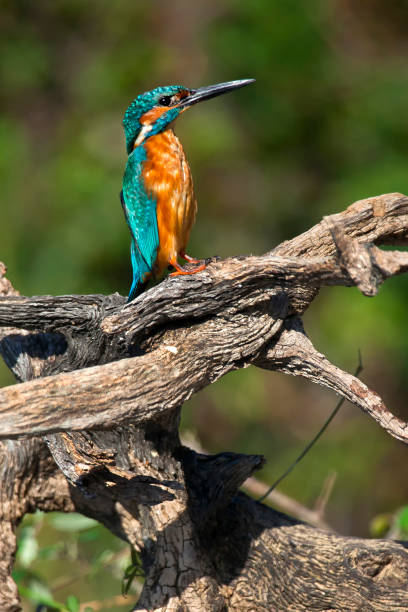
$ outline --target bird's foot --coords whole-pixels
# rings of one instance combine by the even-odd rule
[[[189,263],[198,264],[199,264],[203,261],[198,259],[197,259],[188,255],[183,249],[180,253],[180,257]]]
[[[179,265],[175,257],[168,262],[174,269],[175,267],[175,272],[172,272],[169,276],[174,277],[172,276],[185,275],[192,275],[198,273],[206,268],[206,263],[202,263],[194,268],[190,269],[186,269]],[[200,264],[200,260],[195,261]]]

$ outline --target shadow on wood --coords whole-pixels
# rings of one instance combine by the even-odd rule
[[[408,271],[408,252],[379,250],[381,244],[406,244],[408,240],[408,198],[400,194],[389,194],[360,201],[262,256],[214,260],[198,275],[168,279],[127,305],[120,295],[20,297],[5,277],[5,266],[0,267],[0,352],[20,383],[0,390],[1,481],[0,486],[0,609],[8,612],[21,609],[11,573],[16,547],[15,528],[25,513],[35,510],[77,511],[94,518],[141,553],[146,577],[143,591],[135,610],[309,610],[408,610],[408,556],[404,543],[341,537],[329,531],[315,529],[250,499],[238,491],[244,480],[263,465],[263,457],[229,453],[209,456],[181,446],[178,431],[181,406],[191,395],[233,370],[251,365],[307,378],[344,396],[400,441],[408,443],[408,425],[392,415],[379,396],[355,377],[331,364],[313,345],[303,329],[301,317],[323,285],[357,286],[365,295],[373,295],[388,277]]]

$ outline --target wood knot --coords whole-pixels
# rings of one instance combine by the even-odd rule
[[[408,554],[401,553],[401,551],[382,551],[365,549],[367,550],[354,550],[350,556],[351,563],[360,574],[376,582],[395,588],[406,586],[408,573]]]

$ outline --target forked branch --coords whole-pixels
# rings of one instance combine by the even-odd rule
[[[205,271],[193,276],[168,279],[126,306],[119,297],[73,296],[26,298],[16,296],[0,298],[0,326],[77,336],[98,330],[96,341],[102,346],[121,340],[123,357],[129,355],[137,342],[145,354],[117,361],[118,351],[113,351],[114,357],[104,359],[111,362],[0,390],[0,436],[4,438],[97,428],[105,428],[131,421],[135,424],[155,418],[178,407],[192,394],[229,371],[252,363],[306,377],[339,393],[369,414],[392,435],[403,441],[408,441],[407,426],[388,411],[379,397],[350,375],[332,365],[318,353],[302,331],[293,327],[293,314],[306,309],[320,287],[326,285],[357,286],[365,295],[374,295],[383,280],[408,270],[408,252],[383,251],[366,240],[370,237],[379,244],[407,240],[408,199],[397,193],[356,203],[344,213],[328,217],[307,233],[263,256],[234,258],[210,263]],[[293,346],[299,353],[293,355]]]
[[[79,511],[97,519],[141,552],[147,574],[138,610],[315,610],[408,609],[408,554],[401,543],[357,541],[310,528],[236,493],[243,480],[263,465],[263,457],[226,453],[210,456],[182,447],[178,435],[179,413],[184,400],[230,371],[252,365],[300,376],[330,388],[359,407],[397,439],[408,443],[408,425],[392,415],[377,394],[356,378],[336,367],[317,351],[305,333],[300,316],[308,308],[322,285],[357,286],[366,296],[375,295],[383,280],[408,271],[408,252],[380,250],[379,245],[408,243],[408,198],[400,194],[389,194],[357,202],[343,212],[323,219],[317,226],[260,257],[242,257],[211,261],[205,271],[194,276],[168,279],[127,305],[120,295],[20,297],[5,277],[5,269],[0,264],[0,353],[21,383],[0,390],[0,429],[3,476],[0,486],[0,533],[5,534],[0,549],[0,608],[12,612],[18,611],[17,594],[10,575],[15,547],[15,525],[25,512],[37,508]],[[13,438],[42,435],[46,443],[38,438],[9,441]],[[316,572],[323,576],[324,588],[316,581]]]

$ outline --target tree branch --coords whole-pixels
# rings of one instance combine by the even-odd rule
[[[121,296],[19,297],[4,276],[4,266],[0,268],[0,351],[17,377],[27,382],[0,390],[0,437],[8,438],[46,433],[45,443],[35,438],[1,442],[3,474],[0,490],[0,533],[4,533],[0,562],[0,582],[11,603],[4,610],[18,610],[17,596],[10,575],[15,546],[14,526],[24,512],[35,507],[79,511],[98,520],[141,552],[147,574],[138,610],[203,609],[207,610],[282,609],[305,610],[317,609],[360,610],[375,601],[375,610],[407,609],[408,554],[402,544],[344,538],[308,527],[236,493],[243,480],[262,465],[262,457],[225,453],[212,457],[182,447],[178,437],[180,406],[190,395],[234,369],[255,365],[307,378],[344,396],[372,417],[393,436],[407,443],[407,425],[391,415],[377,395],[356,378],[334,366],[314,348],[304,332],[299,316],[311,303],[321,286],[333,284],[356,286],[366,295],[373,295],[385,278],[408,271],[408,254],[381,250],[375,245],[408,242],[408,198],[399,194],[389,194],[355,203],[344,212],[327,218],[310,230],[263,256],[212,261],[204,272],[191,277],[168,279],[127,306]],[[320,573],[324,587],[315,578]]]
[[[280,327],[281,323],[266,314],[258,316],[244,313],[235,315],[227,324],[223,319],[205,322],[198,327],[168,332],[161,346],[147,354],[104,365],[35,380],[0,389],[0,437],[12,438],[21,435],[111,427],[125,421],[141,423],[179,406],[192,394],[229,371],[244,366],[247,359],[258,352]]]
[[[63,296],[59,298],[0,298],[0,325],[17,325],[37,330],[43,320],[41,331],[71,332],[76,320],[75,335],[86,329],[85,339],[98,331],[98,341],[88,342],[79,365],[87,365],[98,360],[87,353],[90,345],[100,360],[101,345],[117,358],[120,335],[124,333],[123,356],[129,353],[137,336],[148,353],[117,362],[73,372],[0,391],[0,436],[4,437],[110,427],[130,420],[140,423],[179,406],[192,394],[229,371],[252,362],[260,365],[259,352],[269,341],[274,345],[275,336],[293,309],[310,291],[326,284],[356,285],[367,295],[374,295],[384,279],[408,270],[408,253],[383,251],[365,241],[368,233],[363,231],[362,218],[372,223],[371,233],[380,242],[392,238],[392,227],[400,240],[404,234],[400,223],[407,218],[407,197],[392,195],[360,202],[341,214],[327,218],[309,232],[323,236],[327,251],[329,236],[333,256],[308,258],[306,253],[299,259],[267,254],[261,257],[235,258],[214,262],[202,273],[194,276],[169,279],[124,307],[116,295],[104,301],[101,296]],[[290,355],[284,366],[279,361],[280,343],[263,362],[263,367],[305,376],[333,389],[364,410],[392,435],[407,442],[407,426],[388,411],[378,396],[352,377],[332,365],[304,341],[302,356]],[[168,391],[165,399],[162,395],[163,383]],[[300,367],[292,366],[296,358]],[[306,365],[306,357],[314,363]],[[346,230],[356,237],[347,237]],[[117,313],[105,316],[110,310]],[[299,242],[304,245],[305,235]]]
[[[277,246],[272,252],[276,255],[287,256],[326,257],[335,254],[336,248],[331,232],[332,226],[340,226],[347,237],[356,239],[360,242],[378,244],[396,244],[403,245],[408,243],[408,197],[399,193],[390,193],[357,201],[348,207],[345,211],[326,217],[319,223],[300,235]]]
[[[325,356],[318,352],[307,337],[300,319],[296,317],[287,320],[278,339],[269,346],[264,354],[259,358],[255,359],[254,364],[265,369],[268,369],[306,378],[322,386],[328,387],[367,413],[379,423],[389,434],[403,442],[408,444],[408,424],[394,416],[387,408],[377,393],[373,392],[357,378],[330,363]]]

